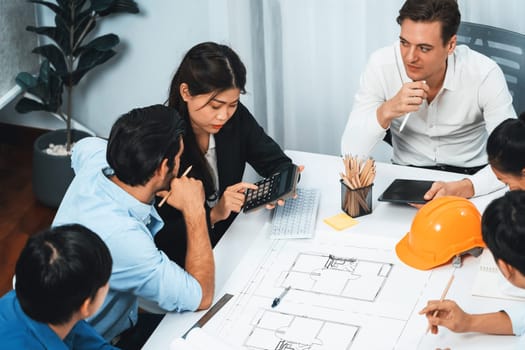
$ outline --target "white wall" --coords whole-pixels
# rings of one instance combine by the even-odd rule
[[[108,136],[112,124],[117,117],[135,107],[166,102],[169,84],[175,69],[186,51],[198,42],[210,40],[231,44],[228,38],[234,38],[249,25],[235,18],[236,14],[248,6],[248,2],[240,0],[235,1],[221,0],[206,1],[196,0],[187,2],[162,0],[163,1],[138,1],[140,11],[139,15],[123,14],[103,19],[98,23],[97,33],[102,34],[112,32],[120,36],[121,42],[117,49],[120,52],[109,61],[89,72],[75,89],[73,117],[101,136]],[[64,126],[61,122],[45,113],[30,113],[26,115],[19,115],[13,110],[14,101],[0,111],[0,121],[52,129]],[[53,22],[52,12],[39,6],[39,13],[42,25]],[[238,53],[244,57],[249,55],[239,48]],[[249,101],[254,97],[246,96],[245,100]]]
[[[101,20],[98,30],[100,34],[112,32],[121,36],[119,52],[113,59],[89,73],[76,89],[74,97],[74,117],[101,136],[107,136],[114,120],[121,114],[135,107],[164,102],[167,98],[169,82],[184,53],[198,42],[210,40],[230,45],[238,52],[248,69],[247,94],[241,99],[254,113],[264,127],[286,148],[334,154],[338,154],[340,138],[359,82],[359,77],[369,55],[373,50],[393,42],[398,36],[400,30],[394,19],[403,0],[326,0],[194,0],[190,1],[156,0],[138,2],[141,12],[137,15],[125,14]],[[525,33],[525,22],[521,18],[525,10],[525,0],[458,0],[464,20],[489,24]],[[0,111],[0,121],[10,120],[19,123],[42,126],[53,129],[63,125],[45,114],[32,113],[28,116],[20,116],[13,112],[11,104]],[[41,18],[44,25],[52,20],[51,12],[43,11]],[[277,114],[274,108],[276,99],[282,100]],[[282,25],[276,32],[271,32],[275,24]]]

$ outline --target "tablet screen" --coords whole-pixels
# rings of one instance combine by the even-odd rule
[[[423,197],[425,193],[429,190],[434,181],[404,179],[403,179],[395,179],[392,183],[381,195],[378,199],[378,201],[382,201],[398,203],[410,203],[423,204],[427,202]]]

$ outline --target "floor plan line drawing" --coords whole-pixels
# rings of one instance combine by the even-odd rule
[[[227,292],[236,296],[208,327],[217,335],[249,350],[351,350],[368,349],[372,343],[376,349],[405,349],[408,342],[416,344],[420,337],[419,332],[413,332],[419,322],[408,323],[420,302],[422,292],[431,276],[430,272],[411,269],[398,261],[390,241],[375,238],[369,240],[355,239],[356,244],[331,242],[286,241],[280,240],[262,246],[240,262]],[[351,335],[335,344],[326,335],[332,332],[337,335]],[[289,286],[289,291],[277,307],[271,308],[272,303]],[[297,324],[305,324],[311,327],[302,326],[306,331],[294,333]],[[414,288],[404,288],[408,280]],[[318,335],[319,328],[325,330]],[[406,329],[407,335],[402,337]]]
[[[252,329],[245,341],[243,345],[248,349],[253,350],[325,350],[337,348],[343,350],[347,350],[351,349],[352,344],[360,329],[358,325],[327,321],[322,319],[296,315],[264,309],[255,318]]]
[[[375,301],[389,276],[394,265],[390,263],[352,257],[343,257],[330,254],[310,253],[300,252],[297,256],[293,264],[285,274],[285,277],[280,284],[281,287],[291,286],[292,289],[330,295],[367,301],[371,302]]]

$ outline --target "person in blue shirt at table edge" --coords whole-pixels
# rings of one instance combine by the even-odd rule
[[[181,161],[181,169],[185,169],[188,165],[193,165],[190,175],[201,180],[205,188],[211,243],[215,246],[242,208],[244,202],[246,189],[255,189],[254,184],[242,181],[246,163],[250,164],[258,174],[268,177],[290,165],[293,161],[286,156],[278,144],[267,134],[240,100],[240,95],[245,93],[246,69],[239,56],[230,47],[212,42],[203,42],[192,47],[184,56],[172,79],[169,92],[168,106],[176,109],[186,122],[187,128],[184,140],[186,148]],[[185,234],[175,234],[186,230],[179,211],[173,208],[164,206],[158,209],[166,225],[155,238],[157,245],[179,264],[184,264],[185,248]]]
[[[48,349],[59,350],[63,349],[92,350],[117,349],[105,341],[84,319],[96,312],[103,302],[108,291],[108,283],[111,272],[112,262],[110,252],[102,240],[95,233],[80,225],[75,224],[56,227],[40,232],[29,238],[17,261],[15,269],[15,290],[9,292],[0,299],[0,349]]]
[[[455,195],[467,198],[488,193],[502,187],[488,166],[484,150],[489,133],[504,120],[516,116],[503,72],[496,62],[464,45],[456,46],[458,29],[461,17],[456,0],[406,0],[400,10],[397,21],[400,26],[399,42],[373,53],[361,77],[360,85],[341,141],[342,153],[363,156],[367,156],[389,129],[391,133],[393,150],[393,163],[455,172],[470,175],[464,179],[450,182],[436,181],[425,195],[426,200],[445,195]]]
[[[118,118],[112,127],[108,141],[94,137],[85,138],[75,144],[71,158],[75,176],[64,197],[52,225],[59,225],[73,222],[82,224],[97,233],[107,245],[112,255],[113,265],[108,296],[99,311],[88,320],[105,339],[114,341],[118,335],[121,340],[116,346],[123,346],[121,342],[134,339],[134,347],[141,347],[163,316],[149,313],[138,313],[139,297],[149,304],[142,304],[149,309],[181,312],[208,308],[213,300],[215,271],[213,254],[207,230],[204,203],[204,193],[201,181],[188,177],[178,177],[181,156],[184,150],[183,134],[185,129],[184,122],[172,108],[156,105],[132,110]],[[188,244],[184,269],[168,258],[155,244],[153,238],[164,224],[153,205],[155,195],[167,196],[168,189],[172,189],[165,206],[174,206],[181,211],[188,228],[186,232]]]
[[[525,289],[525,257],[523,253],[525,249],[525,201],[525,191],[516,190],[508,192],[503,196],[491,202],[487,207],[482,216],[482,235],[487,247],[492,253],[500,271],[507,280],[517,287]],[[439,326],[443,326],[455,332],[476,332],[506,335],[521,335],[525,333],[525,308],[504,310],[496,312],[481,314],[470,314],[465,312],[452,300],[438,301],[434,300],[428,302],[427,306],[421,310],[420,314],[425,314],[431,327],[432,333],[436,334]],[[434,316],[435,311],[439,312]]]

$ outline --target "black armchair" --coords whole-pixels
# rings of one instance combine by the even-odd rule
[[[515,32],[482,24],[466,22],[461,22],[457,35],[457,43],[468,45],[472,49],[477,51],[491,58],[499,64],[505,76],[509,90],[513,97],[513,104],[515,111],[519,114],[525,110],[525,35]]]

